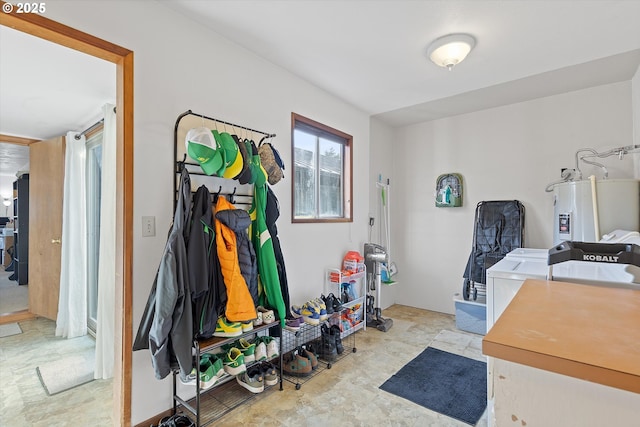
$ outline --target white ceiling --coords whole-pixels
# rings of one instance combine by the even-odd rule
[[[345,0],[341,1],[185,0],[168,0],[161,3],[207,26],[231,40],[369,113],[398,126],[598,85],[631,79],[640,64],[640,0],[611,1],[559,0],[465,1]],[[467,32],[477,38],[477,44],[466,60],[450,72],[431,63],[425,55],[429,43],[445,34]]]

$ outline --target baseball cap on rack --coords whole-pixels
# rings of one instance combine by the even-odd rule
[[[230,134],[226,132],[222,132],[220,135],[220,139],[221,145],[225,152],[225,162],[226,168],[223,174],[223,178],[234,179],[239,175],[243,167],[243,160],[236,142]]]
[[[244,141],[240,139],[237,135],[232,135],[239,149],[240,154],[242,157],[243,162],[243,166],[241,171],[236,178],[240,184],[246,184],[250,181],[251,177],[250,165],[250,161],[247,150],[247,147]]]
[[[214,137],[212,131],[205,127],[191,128],[187,133],[185,139],[185,145],[186,151],[190,158],[198,162],[205,174],[210,175],[219,174],[220,168],[224,166],[223,154],[220,146]]]

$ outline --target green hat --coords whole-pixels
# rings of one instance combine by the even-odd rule
[[[185,145],[186,151],[190,158],[198,162],[205,174],[210,175],[217,174],[219,170],[224,164],[223,154],[220,146],[215,139],[211,131],[204,127],[190,129],[185,138]]]
[[[220,133],[221,139],[221,144],[224,149],[226,156],[226,169],[223,174],[224,178],[230,179],[234,179],[241,173],[243,166],[243,159],[236,142],[230,134],[226,132]]]

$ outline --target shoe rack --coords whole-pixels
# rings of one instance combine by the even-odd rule
[[[329,316],[327,320],[321,322],[317,325],[311,325],[307,323],[303,323],[298,331],[294,331],[284,328],[281,343],[283,351],[282,363],[286,364],[288,360],[295,357],[295,352],[304,346],[309,350],[309,344],[313,348],[318,360],[317,367],[312,369],[308,374],[289,374],[280,366],[282,374],[282,378],[288,382],[294,384],[296,390],[300,390],[301,386],[312,378],[326,370],[331,368],[333,364],[342,359],[351,353],[355,353],[357,350],[355,346],[355,336],[352,334],[347,335],[342,341],[344,351],[334,358],[326,357],[321,353],[316,351],[322,348],[322,325],[329,327],[336,322],[338,312]]]
[[[195,392],[195,396],[190,398],[182,398],[178,391],[179,373],[176,369],[173,373],[173,415],[183,410],[192,414],[196,419],[195,427],[200,427],[209,425],[231,411],[253,399],[273,390],[276,386],[265,386],[265,390],[259,394],[254,394],[239,385],[235,380],[235,376],[225,373],[212,387],[205,390],[201,389],[199,380],[195,381],[195,386],[182,385],[183,395],[189,386]],[[268,360],[279,367],[279,391],[283,390],[282,356],[283,350],[282,328],[280,322],[275,322],[258,326],[254,326],[252,330],[245,332],[241,335],[229,338],[215,337],[204,340],[195,340],[193,345],[195,361],[199,361],[202,353],[217,353],[222,346],[231,344],[243,337],[251,342],[255,337],[267,335],[275,337],[279,340],[279,355]],[[251,366],[261,362],[257,361],[246,364],[247,370]],[[200,363],[195,363],[196,370]]]

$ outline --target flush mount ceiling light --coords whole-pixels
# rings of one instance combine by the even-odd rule
[[[475,45],[475,38],[467,34],[451,34],[437,39],[429,45],[427,52],[430,60],[439,66],[444,67],[451,71],[454,66],[463,61]]]

